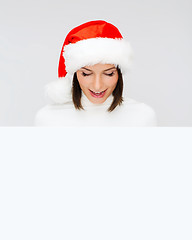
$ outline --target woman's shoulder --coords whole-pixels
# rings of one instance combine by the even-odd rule
[[[72,111],[74,110],[74,106],[71,101],[67,103],[61,104],[47,104],[39,109],[36,113],[34,123],[35,126],[39,126],[44,125],[47,121],[52,120],[56,117],[54,116],[62,115],[66,115],[70,113],[70,111]]]
[[[126,97],[122,98],[124,99],[123,103],[125,106],[130,107],[137,108],[139,110],[151,112],[155,113],[154,109],[149,105],[143,102],[138,101],[132,98]]]
[[[157,126],[157,118],[155,110],[149,105],[143,102],[138,101],[132,98],[126,97],[122,98],[124,99],[123,104],[125,112],[130,116],[130,115],[135,117],[134,118],[141,122],[145,123],[145,125],[153,126]]]
[[[123,103],[125,106],[141,108],[142,109],[148,109],[153,110],[153,108],[149,105],[145,103],[134,99],[129,97],[123,97]]]

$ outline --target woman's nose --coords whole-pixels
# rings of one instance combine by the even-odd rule
[[[102,91],[102,80],[100,75],[96,75],[98,76],[95,76],[93,83],[94,91],[97,92]]]

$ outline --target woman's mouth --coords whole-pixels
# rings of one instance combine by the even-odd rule
[[[98,98],[102,98],[104,96],[107,89],[105,91],[99,92],[95,92],[89,89],[90,92],[93,97]]]

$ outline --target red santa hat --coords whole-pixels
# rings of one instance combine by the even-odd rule
[[[125,40],[118,29],[112,24],[102,20],[95,21],[90,21],[80,25],[71,30],[66,37],[62,48],[59,61],[58,74],[58,79],[46,85],[46,89],[45,90],[46,94],[53,102],[61,104],[72,100],[71,90],[72,86],[73,76],[76,71],[82,67],[99,63],[108,64],[113,64],[116,66],[118,65],[123,75],[129,70],[130,70],[133,56],[133,52],[129,42]]]

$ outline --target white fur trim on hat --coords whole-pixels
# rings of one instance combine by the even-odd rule
[[[66,77],[63,77],[56,80],[47,84],[45,87],[45,96],[49,98],[53,103],[61,104],[72,101],[72,96],[71,92],[72,86],[72,79],[67,74]]]
[[[119,65],[123,74],[127,72],[131,68],[133,57],[133,52],[129,42],[124,39],[100,38],[91,38],[89,39],[81,40],[75,43],[70,43],[64,47],[63,56],[65,60],[66,70],[68,73],[72,74],[82,67],[88,65],[93,65],[97,63],[112,64]]]

